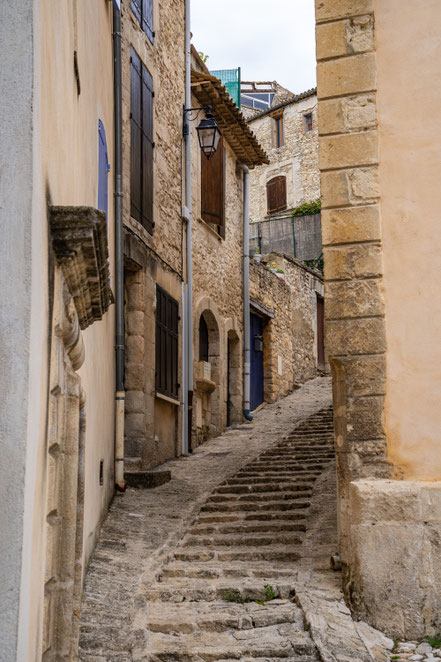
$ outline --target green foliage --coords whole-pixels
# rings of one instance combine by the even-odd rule
[[[265,585],[265,599],[256,599],[250,596],[242,596],[239,591],[233,589],[229,589],[224,592],[224,600],[228,602],[243,604],[254,602],[260,605],[264,605],[266,601],[267,602],[272,600],[276,598],[276,592],[271,585]]]
[[[440,648],[441,646],[441,633],[438,633],[431,637],[427,635],[423,638],[434,648]]]
[[[198,52],[199,56],[204,63],[206,63],[209,57],[209,55],[205,54],[202,52]]]
[[[265,601],[270,601],[276,598],[276,592],[274,589],[271,585],[266,585],[264,586],[265,590]]]
[[[303,204],[294,209],[292,213],[293,217],[299,216],[310,215],[320,213],[321,209],[321,202],[320,198]]]

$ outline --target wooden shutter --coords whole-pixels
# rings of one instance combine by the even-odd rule
[[[142,224],[142,115],[142,78],[141,61],[135,51],[131,48],[131,110],[130,114],[131,124],[131,148],[130,181],[131,216]]]
[[[155,381],[156,391],[173,398],[177,398],[179,386],[178,381],[178,302],[171,297],[163,290],[157,286],[156,327],[156,348],[155,355],[156,359],[155,370]]]
[[[218,147],[214,155],[209,160],[201,152],[201,216],[206,222],[217,225],[219,229],[224,227],[224,168],[225,156],[222,136],[221,138]]]
[[[282,176],[278,176],[270,180],[267,184],[267,208],[269,214],[286,209],[286,177]]]
[[[131,0],[131,8],[135,16],[140,24],[141,24],[141,4],[142,0]]]
[[[142,22],[141,26],[143,30],[147,35],[152,44],[154,39],[153,24],[153,0],[142,0]]]
[[[152,78],[147,69],[143,66],[142,71],[142,128],[143,132],[142,143],[142,223],[148,232],[152,233],[154,224],[153,219],[153,113],[153,99]]]

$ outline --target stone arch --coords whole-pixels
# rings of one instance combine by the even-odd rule
[[[226,407],[222,399],[223,387],[223,368],[225,356],[223,350],[223,331],[219,311],[209,297],[202,297],[196,307],[194,318],[194,351],[196,371],[195,378],[195,403],[194,430],[193,437],[197,445],[209,438],[216,436],[223,430],[224,411]],[[201,317],[204,321],[208,331],[208,351],[207,355],[208,361],[199,361],[200,350],[199,343],[199,329]]]
[[[242,347],[241,336],[236,318],[230,318],[225,321],[226,353],[226,418],[227,426],[242,421],[242,391],[243,387],[242,372]]]

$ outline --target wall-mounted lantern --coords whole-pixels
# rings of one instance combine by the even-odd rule
[[[218,146],[221,135],[216,121],[211,111],[211,106],[205,106],[198,108],[192,108],[184,109],[184,136],[189,129],[188,122],[196,119],[201,111],[205,111],[205,118],[201,120],[199,124],[196,128],[198,135],[198,139],[200,147],[207,159],[210,159],[216,151]],[[196,116],[192,118],[187,116],[187,114],[192,112],[196,112]]]

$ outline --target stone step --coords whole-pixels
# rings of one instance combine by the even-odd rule
[[[272,533],[256,535],[253,531],[240,531],[239,533],[227,535],[215,535],[208,537],[201,535],[188,535],[183,542],[184,547],[205,546],[209,549],[212,547],[222,547],[226,548],[248,546],[255,547],[268,546],[272,544],[284,544],[288,546],[301,544],[302,540],[301,532],[291,533],[285,531],[282,535],[278,534],[276,538]]]
[[[227,499],[219,501],[208,502],[201,508],[201,512],[247,512],[260,513],[264,511],[284,511],[301,509],[310,507],[310,500],[303,497],[296,499],[286,499],[280,500],[280,494],[278,500],[266,501],[262,503],[260,502],[244,502],[238,501],[232,502]]]
[[[240,660],[248,656],[254,659],[269,658],[273,660],[278,658],[286,659],[295,655],[315,655],[316,649],[308,634],[298,629],[295,624],[287,623],[281,625],[269,626],[265,628],[251,628],[230,633],[225,631],[211,633],[206,631],[195,631],[190,634],[183,634],[172,637],[159,633],[151,635],[149,643],[150,652],[149,659],[164,662],[179,660],[190,662],[203,660],[209,662],[231,659]]]
[[[191,579],[216,578],[265,578],[269,583],[270,579],[274,581],[279,578],[290,578],[294,581],[297,574],[295,569],[288,563],[282,561],[278,562],[264,563],[253,563],[251,567],[248,562],[236,562],[234,565],[226,567],[209,565],[206,563],[192,562],[190,565],[188,562],[172,561],[162,568],[160,573],[161,581],[165,578],[178,577]]]
[[[170,602],[174,603],[203,602],[224,600],[227,605],[231,603],[235,604],[242,600],[248,603],[258,601],[264,601],[266,596],[263,579],[252,584],[242,581],[240,587],[237,586],[237,578],[226,580],[204,578],[200,579],[192,579],[171,577],[162,582],[158,582],[148,589],[145,594],[146,599],[151,602]],[[291,582],[284,582],[282,578],[271,578],[273,588],[277,597],[288,599],[293,592],[293,586]]]
[[[124,470],[127,471],[137,471],[141,470],[142,466],[142,461],[141,457],[127,457],[125,458],[124,459]]]
[[[291,521],[294,522],[299,521],[303,523],[305,520],[305,509],[298,509],[300,510],[278,511],[272,511],[260,513],[243,513],[241,512],[229,514],[215,514],[211,515],[201,514],[195,524],[196,525],[202,525],[216,523],[225,523],[234,522],[247,524],[251,522]]]
[[[251,485],[285,484],[294,481],[302,480],[307,481],[315,481],[317,473],[309,475],[309,472],[284,472],[286,473],[278,472],[267,472],[266,474],[254,475],[248,475],[244,477],[235,477],[221,484],[222,487],[228,485],[232,486]]]
[[[297,561],[301,555],[300,553],[301,547],[294,548],[293,545],[288,548],[284,545],[271,545],[267,547],[260,547],[256,549],[244,548],[240,550],[208,550],[203,547],[182,548],[174,553],[174,558],[179,561],[184,561],[188,562],[199,561],[205,562],[210,561],[224,562],[241,561]]]
[[[307,498],[311,496],[312,488],[305,489],[302,485],[303,489],[295,489],[291,488],[283,491],[277,491],[257,493],[239,494],[232,493],[218,494],[213,494],[207,501],[207,503],[248,503],[272,501],[279,499],[286,501],[290,501]]]
[[[256,493],[279,492],[284,492],[288,493],[301,491],[305,489],[309,489],[313,483],[314,479],[308,480],[301,476],[298,480],[303,482],[298,482],[291,480],[288,482],[264,482],[243,484],[233,485],[235,484],[221,485],[216,489],[215,489],[212,494],[243,494]]]
[[[276,521],[263,523],[261,522],[246,522],[241,521],[235,525],[221,525],[219,526],[198,524],[189,530],[190,535],[222,535],[244,533],[244,534],[257,533],[275,532],[298,531],[302,532],[306,531],[306,527],[305,523],[284,521]]]
[[[168,482],[171,480],[171,472],[168,470],[160,470],[148,471],[130,470],[124,472],[124,478],[127,486],[131,487],[149,489],[155,488]]]

